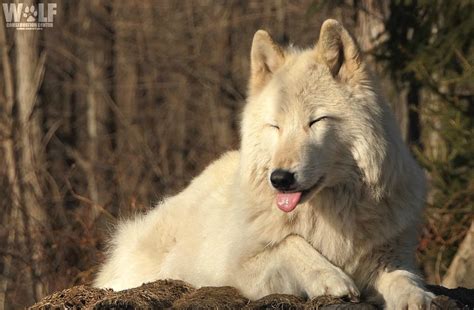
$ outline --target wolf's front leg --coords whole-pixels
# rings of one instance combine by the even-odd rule
[[[410,310],[415,309],[430,309],[431,302],[435,295],[430,292],[427,292],[423,287],[421,278],[415,274],[405,270],[385,270],[380,272],[380,273],[375,284],[377,291],[381,294],[385,301],[385,309],[390,310],[406,309]]]
[[[352,299],[358,299],[359,292],[352,279],[339,268],[332,264],[300,236],[290,235],[279,244],[271,248],[266,249],[254,256],[243,261],[240,272],[236,275],[237,287],[248,297],[255,299],[273,293],[306,294],[311,298],[324,295],[341,296],[348,296]]]

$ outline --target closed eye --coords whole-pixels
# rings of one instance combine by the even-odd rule
[[[268,124],[269,127],[274,128],[278,130],[281,128],[277,125],[272,124]]]
[[[328,116],[322,116],[320,117],[315,119],[311,121],[310,121],[309,125],[310,127],[316,123],[320,121],[328,118]]]

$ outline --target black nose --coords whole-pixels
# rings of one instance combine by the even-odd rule
[[[291,172],[286,170],[280,169],[276,169],[271,173],[270,180],[272,184],[276,189],[281,190],[290,190],[294,184],[295,182],[295,177],[294,173]]]

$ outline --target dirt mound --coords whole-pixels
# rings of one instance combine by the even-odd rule
[[[76,286],[53,294],[33,305],[28,309],[69,309],[73,308],[92,309],[161,309],[165,308],[182,309],[302,309],[323,309],[327,310],[344,309],[354,309],[359,310],[378,309],[374,306],[363,302],[355,303],[342,299],[327,296],[308,301],[295,296],[279,294],[270,295],[255,301],[251,301],[241,295],[234,287],[205,287],[197,289],[182,281],[176,280],[160,280],[155,282],[145,284],[140,287],[118,292],[94,288],[86,286]],[[474,290],[460,288],[452,290],[436,286],[429,286],[430,290],[439,295],[435,300],[433,309],[474,309]]]

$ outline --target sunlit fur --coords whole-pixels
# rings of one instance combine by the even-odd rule
[[[274,43],[266,32],[258,31],[253,39],[249,96],[242,118],[240,151],[227,153],[212,164],[181,193],[168,199],[145,215],[120,224],[111,245],[110,255],[94,284],[99,287],[110,287],[117,290],[138,286],[145,282],[167,278],[182,279],[196,286],[233,285],[248,297],[254,299],[273,293],[286,293],[314,297],[324,294],[362,296],[375,302],[385,303],[387,309],[416,309],[428,306],[433,294],[425,292],[415,269],[414,254],[425,192],[424,176],[401,139],[395,120],[365,66],[356,44],[341,25],[332,19],[323,24],[318,45],[310,49],[282,48]],[[295,171],[300,189],[310,188],[323,176],[322,182],[292,213],[285,213],[276,207],[276,193],[269,181],[270,172],[277,167]],[[310,127],[309,122],[326,116]]]

